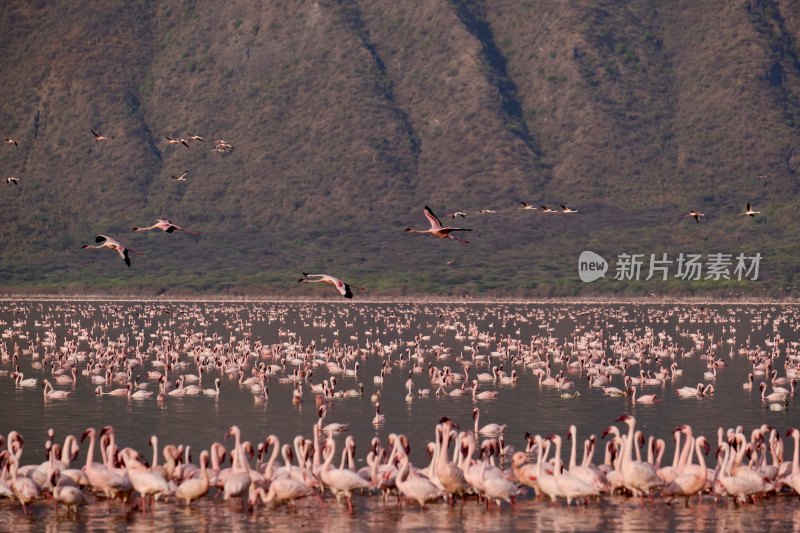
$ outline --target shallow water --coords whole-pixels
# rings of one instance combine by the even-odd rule
[[[752,363],[735,352],[743,345],[768,351],[777,333],[783,338],[773,364],[782,376],[786,349],[797,337],[797,308],[789,306],[736,306],[598,305],[253,303],[29,302],[0,304],[0,325],[6,332],[2,340],[11,352],[51,330],[59,335],[56,346],[75,338],[82,326],[105,343],[129,337],[123,344],[131,350],[140,334],[143,350],[167,337],[201,331],[205,337],[219,336],[203,345],[242,341],[248,332],[250,343],[314,343],[319,350],[338,345],[363,348],[378,341],[399,344],[391,356],[393,372],[386,375],[382,387],[372,384],[384,359],[370,352],[360,355],[358,377],[337,376],[337,390],[347,390],[364,383],[364,397],[334,400],[326,421],[349,423],[361,465],[373,435],[385,442],[388,433],[404,433],[411,439],[411,460],[420,466],[427,461],[423,446],[433,438],[433,425],[447,415],[467,429],[472,428],[471,411],[476,404],[481,410],[481,425],[491,422],[507,424],[506,443],[524,450],[524,432],[565,435],[569,424],[577,424],[580,442],[591,433],[598,435],[622,413],[636,415],[639,429],[667,441],[666,464],[672,457],[672,428],[685,423],[715,444],[717,428],[741,425],[748,431],[766,422],[782,431],[799,422],[793,397],[786,412],[768,411],[757,394],[742,391]],[[492,530],[538,529],[572,531],[620,529],[754,529],[767,513],[774,528],[790,527],[800,504],[793,498],[775,497],[759,505],[738,509],[729,503],[714,504],[710,498],[688,509],[659,503],[655,513],[625,498],[607,498],[586,508],[566,510],[522,497],[515,511],[487,512],[473,501],[456,510],[433,504],[423,515],[414,506],[400,510],[380,505],[380,498],[358,498],[353,517],[328,497],[324,506],[304,501],[298,511],[257,509],[253,516],[239,514],[218,502],[202,501],[191,511],[178,510],[170,503],[159,505],[153,517],[143,517],[100,502],[81,509],[77,526],[63,516],[57,520],[45,503],[37,503],[33,521],[23,518],[11,502],[0,502],[0,524],[22,530],[55,523],[59,529],[88,527],[151,529],[162,527],[208,530],[233,523],[241,530],[269,525],[279,530],[298,527],[336,531],[346,528],[417,530],[424,528]],[[313,395],[306,386],[302,405],[291,404],[293,384],[278,381],[293,370],[291,365],[268,381],[269,400],[260,404],[235,380],[224,375],[221,396],[138,400],[95,395],[88,378],[79,374],[76,386],[55,388],[73,391],[65,400],[43,400],[41,388],[17,388],[9,377],[0,377],[0,433],[16,429],[26,437],[23,465],[43,461],[46,429],[53,428],[60,443],[68,433],[80,434],[85,428],[113,424],[118,443],[149,455],[148,437],[157,434],[161,443],[189,444],[196,456],[235,424],[242,428],[242,437],[259,443],[270,433],[287,443],[298,433],[310,438],[318,417]],[[581,396],[563,400],[553,388],[540,386],[532,370],[501,356],[490,360],[520,374],[516,385],[481,384],[481,390],[498,390],[498,399],[474,402],[470,395],[460,398],[416,398],[406,403],[404,386],[410,366],[396,364],[411,342],[452,348],[448,359],[424,358],[422,373],[413,375],[414,389],[431,387],[427,372],[428,363],[462,372],[456,358],[474,359],[470,346],[486,357],[498,349],[496,340],[518,339],[527,346],[535,337],[551,338],[558,348],[589,330],[604,335],[607,355],[615,338],[662,336],[682,349],[675,358],[684,375],[659,387],[642,387],[662,400],[654,405],[632,405],[630,399],[605,397],[600,389],[589,388],[585,373],[567,371],[566,363],[551,364],[554,375],[563,369]],[[700,357],[711,345],[711,334],[718,345],[712,352],[728,364],[718,370],[714,395],[701,399],[678,399],[673,390],[702,382],[706,364]],[[382,395],[381,411],[387,416],[385,425],[377,429],[370,424],[375,411],[369,395],[380,388]],[[33,370],[31,354],[18,360],[25,377],[48,378],[49,368]],[[312,383],[330,377],[324,366],[313,367]],[[476,346],[475,332],[489,333],[494,339],[485,346]],[[687,332],[698,332],[706,338],[701,348],[697,348]],[[672,358],[643,365],[644,370],[671,365]],[[39,361],[54,350],[33,344]],[[203,388],[210,388],[218,371],[203,377]],[[144,379],[151,359],[135,371]],[[90,353],[93,349],[83,340],[77,350]],[[11,360],[2,362],[0,370],[13,370]],[[615,376],[612,385],[623,388],[621,377]],[[170,375],[198,372],[194,367]],[[603,460],[600,447],[594,463]],[[638,376],[638,366],[628,372]]]

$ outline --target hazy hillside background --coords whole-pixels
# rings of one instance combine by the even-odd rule
[[[18,176],[20,184],[0,187],[0,291],[130,290],[144,294],[211,292],[314,295],[327,291],[294,283],[300,271],[330,273],[369,287],[373,294],[425,293],[517,296],[690,293],[791,295],[800,261],[798,235],[800,139],[800,0],[610,1],[494,0],[490,1],[302,0],[69,1],[11,1],[0,12],[1,135],[20,142],[0,146],[0,177]],[[763,253],[759,283],[578,281],[577,255],[587,248],[612,259],[619,253]],[[403,233],[405,226],[426,227],[422,209],[427,203],[443,219],[454,210],[466,211],[469,245]],[[102,232],[146,253],[127,268],[112,252],[79,249]],[[131,227],[150,225],[160,216],[203,234],[132,234]],[[574,215],[521,211],[519,202],[578,208]],[[206,143],[170,146],[163,136],[186,137],[187,132],[205,135]],[[237,148],[231,153],[213,153],[211,139],[226,139]],[[706,215],[700,225],[682,216],[694,207]],[[763,213],[754,219],[741,215],[747,201]],[[89,128],[115,138],[96,144]],[[188,182],[177,182],[168,176],[186,171]]]

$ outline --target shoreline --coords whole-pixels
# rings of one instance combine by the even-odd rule
[[[28,301],[32,302],[61,301],[89,302],[102,301],[110,302],[197,303],[297,303],[388,304],[451,304],[474,305],[760,305],[800,305],[800,299],[779,299],[761,298],[754,300],[696,297],[677,298],[673,297],[636,297],[622,298],[618,297],[516,298],[417,296],[394,296],[367,298],[347,299],[332,297],[309,298],[305,297],[270,296],[236,296],[216,295],[169,297],[129,295],[125,296],[97,294],[67,295],[29,294],[0,294],[0,302]]]

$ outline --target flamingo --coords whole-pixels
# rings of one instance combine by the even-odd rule
[[[351,299],[353,298],[353,293],[350,288],[355,288],[363,291],[367,289],[346,283],[339,279],[326,274],[308,274],[303,271],[303,278],[298,279],[298,283],[325,283],[336,288],[340,294],[346,298]],[[319,279],[308,279],[311,277],[317,278]]]
[[[244,509],[244,502],[245,494],[249,494],[249,488],[252,482],[247,461],[245,460],[244,453],[241,442],[241,434],[240,429],[236,426],[231,426],[226,433],[226,438],[233,435],[235,439],[235,444],[231,454],[233,465],[232,471],[226,476],[223,486],[223,500],[227,501],[234,497],[238,497],[242,498],[242,509]]]
[[[317,424],[317,430],[323,433],[327,433],[329,435],[335,432],[345,432],[349,430],[349,424],[333,423],[328,424],[323,427],[322,423],[327,414],[327,409],[324,405],[318,408],[318,412],[319,418]]]
[[[149,496],[151,500],[150,508],[152,513],[156,494],[157,495],[170,493],[170,488],[166,480],[160,475],[149,471],[140,463],[132,458],[130,454],[121,454],[126,468],[131,485],[134,491],[140,494],[140,506],[142,513],[146,512],[147,504],[147,497]],[[155,437],[151,437],[151,445]]]
[[[43,393],[44,398],[49,399],[65,399],[71,395],[71,391],[55,390],[49,380],[45,379],[42,383]]]
[[[18,185],[19,180],[20,179],[12,176],[5,179],[6,183],[9,184]]]
[[[200,233],[194,232],[183,228],[172,223],[166,219],[157,219],[156,223],[151,226],[147,227],[134,227],[131,231],[138,232],[142,232],[152,230],[159,230],[163,231],[167,233],[172,233],[175,231],[183,231],[192,235],[200,235]]]
[[[507,426],[494,423],[490,423],[479,429],[479,423],[480,411],[477,407],[473,409],[472,416],[474,423],[474,432],[477,434],[489,436],[496,436],[504,432]]]
[[[542,205],[541,208],[544,213],[557,213],[557,211],[544,205]]]
[[[758,214],[762,213],[759,211],[755,211],[751,208],[751,204],[748,202],[746,206],[746,210],[743,214],[748,216],[753,217],[757,214]]]
[[[30,478],[22,476],[18,478],[17,474],[19,466],[17,454],[10,454],[9,458],[11,463],[10,471],[11,477],[9,487],[15,498],[19,501],[22,506],[24,514],[32,514],[25,506],[39,497],[40,488]]]
[[[334,469],[331,463],[335,454],[336,443],[332,438],[328,438],[326,442],[324,452],[325,460],[320,470],[320,476],[323,482],[339,500],[340,496],[345,496],[350,513],[353,511],[352,498],[352,494],[353,490],[370,488],[370,483],[355,472],[344,468]]]
[[[314,492],[313,488],[308,486],[303,483],[291,478],[274,479],[270,484],[269,491],[265,493],[263,488],[254,486],[251,490],[250,501],[251,505],[255,502],[255,498],[258,497],[265,503],[275,502],[277,504],[287,502],[290,508],[292,508],[295,500],[303,498],[312,495]]]
[[[454,495],[465,494],[469,489],[469,485],[465,479],[463,470],[449,460],[448,455],[450,436],[454,426],[453,422],[445,416],[436,427],[437,434],[434,463],[434,471],[439,481],[444,489],[448,494],[449,499],[452,505]]]
[[[696,221],[696,223],[700,224],[700,217],[706,216],[702,213],[700,213],[693,209],[684,217],[693,217]]]
[[[204,137],[202,137],[202,136],[190,133],[186,133],[189,138],[189,140],[196,141],[205,142]]]
[[[622,415],[617,419],[626,423],[629,428],[627,438],[624,443],[624,448],[622,458],[622,473],[625,485],[642,498],[642,506],[644,503],[644,494],[648,495],[651,499],[651,504],[655,505],[650,493],[652,489],[663,486],[663,482],[658,476],[654,467],[649,463],[633,460],[633,448],[636,419],[632,416],[628,415]]]
[[[395,479],[396,486],[400,493],[406,497],[419,503],[420,506],[424,511],[426,503],[437,500],[443,496],[444,492],[426,477],[414,473],[407,456],[403,456],[400,468]]]
[[[209,461],[209,451],[203,450],[200,455],[200,477],[193,479],[186,479],[177,489],[175,493],[176,498],[184,501],[186,506],[190,506],[192,502],[206,495],[209,489],[210,483],[209,477],[207,469]]]
[[[800,430],[791,427],[786,434],[787,437],[791,436],[794,440],[794,444],[793,459],[791,465],[791,470],[785,481],[796,493],[800,494]]]
[[[175,145],[181,144],[188,148],[190,147],[187,140],[182,138],[174,139],[167,136],[165,136],[165,140],[166,139],[168,144]]]
[[[11,138],[5,138],[4,141],[5,143],[15,145],[13,146],[18,147],[18,142],[15,140]]]
[[[81,249],[96,249],[107,248],[117,252],[122,258],[127,266],[130,267],[131,265],[129,253],[133,253],[139,255],[144,255],[143,253],[132,250],[123,245],[118,241],[105,235],[98,235],[95,240],[99,245],[90,245],[86,244],[82,245]]]
[[[384,424],[385,422],[385,415],[381,414],[380,411],[380,403],[376,402],[375,406],[376,410],[376,412],[375,416],[372,421],[373,426],[380,426]]]
[[[471,229],[467,228],[443,227],[439,219],[435,215],[427,205],[424,208],[424,213],[431,225],[430,229],[420,230],[409,227],[405,228],[405,232],[415,233],[428,234],[438,238],[449,238],[466,244],[469,242],[451,235],[451,232],[458,231],[471,231]]]
[[[171,177],[177,181],[187,181],[186,177],[188,173],[188,170],[184,171],[181,175],[177,176],[172,174],[169,176]]]
[[[215,388],[213,389],[205,389],[203,390],[203,394],[209,396],[219,396],[220,392],[221,385],[221,381],[220,378],[215,378]]]
[[[762,401],[771,402],[783,402],[789,396],[788,392],[773,392],[766,396],[766,390],[767,386],[765,382],[761,382],[759,386]]]
[[[705,437],[701,436],[695,440],[694,448],[699,462],[699,468],[695,469],[691,469],[681,473],[662,491],[662,495],[675,497],[680,496],[685,497],[685,503],[688,508],[689,498],[703,490],[706,484],[708,473],[704,457],[709,452],[709,445]],[[700,453],[703,448],[704,454]]]
[[[96,132],[92,129],[90,129],[95,138],[96,142],[111,140],[114,138],[110,136],[108,136],[102,135]]]
[[[565,213],[576,213],[579,211],[570,208],[564,205],[561,205],[562,211],[560,212]]]
[[[555,454],[554,476],[556,484],[561,494],[566,498],[568,507],[574,499],[586,498],[599,495],[599,490],[581,479],[570,474],[562,472],[561,450],[562,440],[560,435],[555,434],[548,437],[548,439],[554,442],[556,447]]]
[[[61,475],[60,471],[56,469],[51,472],[50,481],[54,488],[52,492],[53,499],[56,503],[56,511],[58,503],[64,504],[69,512],[71,511],[76,514],[78,506],[86,502],[84,494],[71,478]]]
[[[94,463],[93,458],[96,434],[94,428],[88,428],[83,434],[81,439],[82,443],[88,435],[90,439],[89,448],[87,454],[86,464],[83,469],[88,479],[89,483],[95,491],[102,491],[108,499],[112,498],[114,491],[112,485],[119,482],[120,475],[118,475],[102,463]]]
[[[534,206],[526,203],[527,202],[521,201],[522,207],[519,209],[528,210],[537,210],[537,207]]]
[[[473,400],[482,400],[497,399],[498,391],[483,391],[479,393],[477,392],[478,388],[478,381],[475,379],[473,379],[472,392]]]
[[[486,470],[488,462],[484,461],[480,466],[479,475],[484,485],[484,493],[487,499],[487,507],[492,500],[494,500],[499,510],[500,502],[505,501],[515,508],[515,498],[519,491],[518,487],[513,483],[504,477],[492,476],[486,477]]]
[[[654,394],[648,394],[642,395],[637,398],[636,394],[637,390],[636,386],[630,386],[632,396],[631,401],[635,403],[651,405],[657,402],[656,395]]]

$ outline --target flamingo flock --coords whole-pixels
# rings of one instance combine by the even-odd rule
[[[624,426],[611,425],[602,432],[605,461],[596,465],[592,459],[599,442],[594,435],[583,442],[583,462],[577,464],[577,428],[572,424],[564,435],[571,441],[568,464],[562,462],[563,435],[525,435],[525,448],[507,457],[495,438],[485,442],[476,450],[478,432],[462,430],[452,419],[445,417],[433,428],[434,441],[427,443],[428,464],[416,466],[410,461],[411,443],[405,435],[390,433],[385,444],[373,437],[361,468],[355,468],[355,441],[351,435],[345,438],[338,467],[334,465],[338,445],[333,436],[314,425],[311,436],[298,435],[285,445],[272,433],[257,442],[242,439],[240,427],[230,426],[223,438],[231,447],[217,441],[199,453],[199,465],[192,464],[189,446],[171,443],[159,448],[158,436],[149,437],[150,454],[117,445],[113,426],[85,429],[79,441],[89,441],[84,468],[72,466],[81,448],[75,435],[66,436],[63,447],[57,444],[52,429],[48,434],[46,462],[22,465],[25,439],[14,430],[0,444],[0,496],[18,501],[24,514],[31,514],[31,505],[48,498],[68,509],[66,513],[76,515],[80,506],[99,498],[119,502],[120,509],[137,508],[143,513],[152,510],[158,500],[188,507],[198,500],[219,494],[230,507],[244,511],[260,504],[295,506],[300,499],[322,499],[327,492],[354,512],[354,497],[382,496],[384,505],[393,494],[399,506],[404,500],[425,509],[430,504],[454,505],[458,501],[474,500],[488,509],[516,505],[518,497],[587,505],[618,494],[640,499],[640,504],[656,506],[656,496],[668,504],[681,498],[687,508],[694,497],[701,503],[705,494],[717,501],[733,500],[736,506],[781,493],[800,495],[800,429],[790,427],[784,435],[793,441],[792,461],[782,460],[784,446],[777,429],[765,424],[746,435],[742,427],[717,430],[714,467],[706,461],[712,446],[707,436],[694,436],[690,425],[680,425],[673,430],[675,443],[672,464],[661,464],[666,447],[662,439],[645,438],[632,415],[625,414],[616,419]],[[102,461],[95,463],[95,449],[99,443]],[[225,467],[222,460],[229,455],[231,466]],[[646,441],[646,459],[640,445]]]
[[[68,436],[61,447],[51,431],[46,440],[47,463],[34,463],[17,431],[8,434],[0,448],[0,493],[16,500],[26,513],[51,498],[73,515],[82,504],[102,498],[145,512],[164,503],[186,505],[216,495],[232,509],[247,510],[265,504],[301,505],[299,500],[330,492],[349,512],[357,510],[360,499],[372,493],[387,503],[402,499],[422,508],[442,503],[456,505],[474,499],[493,510],[516,505],[518,498],[540,498],[569,505],[589,503],[626,493],[643,505],[656,505],[658,501],[731,500],[738,504],[796,490],[793,464],[785,459],[786,433],[766,423],[747,433],[743,427],[719,429],[716,436],[695,434],[688,423],[675,427],[671,465],[665,457],[669,443],[642,430],[635,417],[667,401],[688,407],[717,404],[715,387],[734,366],[747,370],[746,388],[736,379],[735,393],[750,398],[766,412],[793,407],[800,364],[800,344],[781,336],[795,326],[792,309],[744,308],[731,315],[722,307],[606,307],[601,315],[590,305],[540,307],[437,305],[334,306],[329,311],[310,304],[197,303],[63,303],[17,302],[0,305],[0,376],[21,396],[39,394],[50,408],[96,396],[98,402],[158,405],[196,401],[225,405],[229,394],[250,396],[254,406],[266,404],[289,410],[311,403],[317,414],[308,434],[286,435],[280,431],[255,437],[255,427],[231,427],[219,441],[202,447],[194,464],[188,443],[175,435],[153,435],[148,441],[150,453],[119,444],[112,426]],[[524,383],[559,402],[568,400],[577,407],[603,403],[625,412],[617,422],[580,441],[576,425],[565,421],[561,432],[536,432],[536,423],[498,423],[491,407]],[[371,440],[362,455],[356,455],[355,429],[361,422],[335,408],[346,402],[369,404],[375,412],[364,419],[382,435],[398,428],[394,405],[470,406],[410,435],[389,433],[385,442]],[[252,333],[256,325],[275,327],[277,342],[263,342]],[[572,331],[553,336],[555,324],[574,324]],[[82,469],[73,466],[81,453],[86,453]]]

